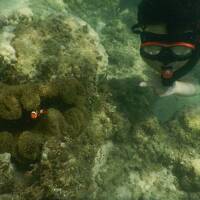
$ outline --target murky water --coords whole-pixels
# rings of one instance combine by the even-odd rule
[[[140,54],[140,36],[132,33],[131,28],[133,24],[137,23],[137,6],[141,1],[119,0],[105,0],[101,1],[87,0],[7,0],[0,2],[0,174],[0,199],[5,200],[151,200],[199,200],[200,183],[200,160],[199,153],[200,121],[199,94],[191,96],[182,96],[175,94],[161,97],[157,92],[161,84],[160,75],[144,62]],[[189,82],[195,78],[198,83],[198,63],[188,77]],[[141,82],[151,83],[145,87],[141,87]],[[185,88],[179,85],[178,92]]]

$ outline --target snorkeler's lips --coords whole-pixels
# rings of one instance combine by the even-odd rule
[[[162,78],[167,79],[171,79],[172,78],[174,74],[173,70],[169,69],[164,69],[166,70],[162,70],[161,73]]]

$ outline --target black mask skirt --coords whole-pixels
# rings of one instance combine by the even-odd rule
[[[141,41],[140,52],[141,56],[150,60],[154,61],[158,61],[164,64],[161,70],[161,81],[164,86],[171,86],[177,80],[184,76],[192,70],[198,61],[200,54],[199,42],[197,37],[195,33],[191,32],[180,34],[158,34],[142,31],[144,32],[140,32]],[[169,66],[170,63],[176,62],[177,61],[188,61],[182,67],[176,70],[173,69],[173,66]]]

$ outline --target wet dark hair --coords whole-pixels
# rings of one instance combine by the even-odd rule
[[[139,24],[144,25],[150,25],[164,23],[167,25],[168,29],[171,29],[179,27],[183,29],[194,29],[199,28],[198,24],[200,24],[200,0],[142,0],[138,7],[138,20]]]

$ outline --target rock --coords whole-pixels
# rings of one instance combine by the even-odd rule
[[[4,195],[0,195],[0,200],[12,200],[10,199],[15,200],[20,200],[20,197],[16,195],[6,194],[2,194]]]
[[[14,138],[12,134],[8,132],[0,132],[0,151],[1,155],[3,153],[8,153],[12,154],[14,152],[15,144]]]
[[[183,123],[184,126],[189,130],[196,133],[200,133],[200,108],[196,106],[194,107],[189,108],[184,111],[182,119]]]
[[[5,154],[0,154],[0,185],[0,194],[2,194],[10,192],[13,190],[14,178],[14,169],[10,159],[11,159],[11,155],[8,153],[3,153]]]
[[[200,159],[192,159],[191,161],[191,165],[194,171],[195,175],[199,177],[200,179]]]
[[[2,39],[5,43],[0,49],[1,64],[4,66],[1,71],[2,75],[1,81],[6,83],[13,84],[30,81],[54,80],[60,78],[69,77],[73,76],[80,79],[94,81],[96,77],[96,74],[100,74],[104,73],[108,62],[108,57],[104,48],[101,44],[98,34],[95,32],[89,24],[77,17],[66,14],[57,14],[51,15],[47,18],[36,20],[33,15],[33,20],[26,22],[20,21],[11,28],[7,26],[4,27],[5,31],[3,32]],[[37,26],[34,25],[37,21]]]

